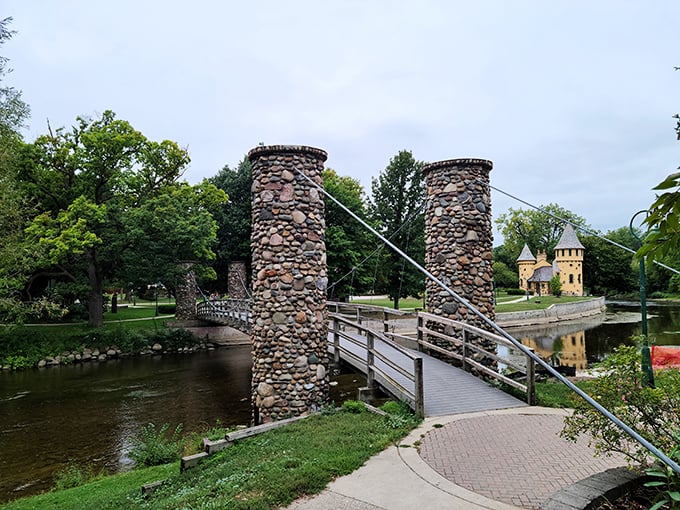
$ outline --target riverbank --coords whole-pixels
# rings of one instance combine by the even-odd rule
[[[499,326],[504,327],[510,327],[536,325],[549,324],[564,321],[576,320],[600,314],[606,310],[605,297],[599,297],[593,299],[560,304],[554,304],[545,309],[496,313],[496,321]]]
[[[416,423],[401,413],[384,416],[363,412],[355,405],[340,411],[329,409],[325,412],[284,427],[242,441],[205,459],[200,465],[181,474],[177,463],[159,468],[136,469],[128,473],[106,477],[81,486],[14,501],[6,504],[5,509],[52,508],[58,509],[179,508],[213,507],[226,508],[279,508],[288,504],[302,495],[318,493],[334,478],[348,474],[360,467],[365,461],[408,433]],[[141,485],[163,479],[162,485],[150,496],[142,497]]]

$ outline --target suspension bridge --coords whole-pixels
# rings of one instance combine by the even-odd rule
[[[403,312],[382,307],[330,302],[328,327],[328,349],[336,368],[342,361],[367,377],[366,394],[378,388],[392,397],[408,403],[415,412],[423,416],[441,416],[462,413],[522,407],[534,402],[534,360],[514,350],[511,343],[504,338],[462,322],[421,312]],[[252,328],[252,314],[250,300],[241,299],[204,300],[197,305],[198,318],[216,324],[227,325],[244,332],[250,332]],[[490,382],[514,388],[526,397],[521,400],[493,386]],[[497,349],[485,350],[474,341],[474,337],[482,337],[493,342]],[[447,349],[433,343],[433,337],[448,343],[452,348]],[[460,365],[456,366],[434,356],[435,353]],[[449,334],[440,332],[449,328]],[[493,366],[504,367],[501,371]]]

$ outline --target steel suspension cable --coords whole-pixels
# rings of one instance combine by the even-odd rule
[[[599,233],[590,230],[576,224],[569,220],[560,217],[540,207],[534,205],[520,198],[491,185],[481,180],[477,179],[474,182],[485,185],[491,189],[500,193],[529,207],[549,216],[554,219],[566,223],[579,230],[589,235],[595,236],[630,253],[634,254],[638,253],[636,251],[619,243],[607,238]],[[651,261],[659,266],[671,271],[676,274],[680,274],[680,271],[675,269],[655,260]]]
[[[604,416],[615,424],[632,438],[642,445],[651,453],[674,471],[680,474],[680,466],[665,454],[582,390],[575,385],[546,362],[482,313],[468,301],[451,289],[439,279],[396,246],[346,207],[300,170],[296,169],[298,173],[320,192],[338,205],[372,233],[405,259],[412,265],[480,319],[488,326],[512,343],[517,349],[532,359],[582,398]]]

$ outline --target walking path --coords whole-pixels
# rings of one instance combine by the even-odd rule
[[[298,500],[287,508],[294,510],[409,510],[416,508],[483,510],[536,509],[554,493],[584,478],[607,469],[625,465],[623,457],[595,458],[585,439],[571,444],[558,436],[566,410],[525,406],[520,408],[428,418],[404,440],[373,457],[360,469],[333,482],[318,496]]]

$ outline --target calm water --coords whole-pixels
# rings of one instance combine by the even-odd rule
[[[21,371],[0,373],[0,502],[49,489],[53,484],[55,474],[71,462],[80,466],[92,466],[95,470],[120,471],[132,466],[126,455],[131,437],[147,423],[183,424],[185,431],[198,430],[219,420],[226,425],[247,424],[250,420],[250,347],[222,348],[190,355],[167,355]],[[546,358],[556,356],[562,364],[582,368],[605,357],[615,346],[631,342],[631,337],[641,333],[639,305],[635,303],[609,303],[607,315],[582,321],[556,324],[548,328],[515,328],[508,331]],[[680,345],[680,304],[649,304],[649,333],[660,345]],[[343,395],[336,393],[358,381],[349,375],[349,382],[341,381],[332,398],[339,402]]]
[[[561,365],[573,366],[579,369],[586,368],[593,363],[604,359],[616,346],[624,344],[632,345],[636,342],[631,338],[642,333],[640,303],[628,302],[607,302],[607,313],[593,318],[538,327],[516,328],[508,328],[508,332],[532,348],[542,357],[547,360],[553,356],[559,359]],[[649,341],[661,345],[680,345],[680,303],[665,303],[649,302],[647,308],[648,322],[647,320]]]
[[[89,465],[97,470],[120,471],[129,467],[130,461],[125,454],[129,449],[129,438],[147,423],[183,424],[185,430],[195,430],[219,420],[226,425],[247,424],[250,420],[250,347],[237,347],[202,352],[191,355],[169,355],[73,365],[0,374],[0,502],[17,497],[42,491],[52,486],[55,473],[67,466],[70,461],[80,466]]]

